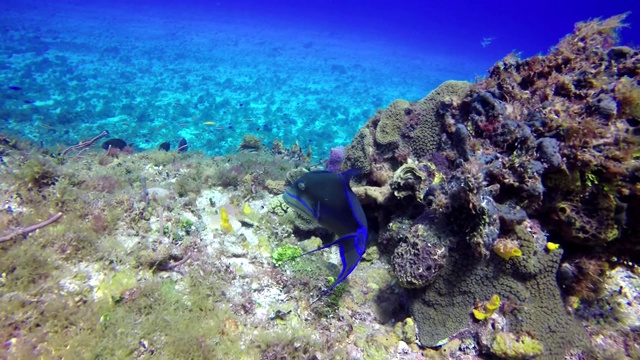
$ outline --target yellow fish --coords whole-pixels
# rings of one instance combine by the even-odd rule
[[[215,122],[211,121],[207,121],[207,122],[202,123],[205,125],[215,125]]]

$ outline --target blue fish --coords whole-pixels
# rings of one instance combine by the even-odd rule
[[[301,255],[302,256],[337,245],[339,247],[342,264],[341,273],[329,289],[325,290],[313,303],[332,291],[338,285],[345,280],[358,264],[366,250],[368,235],[367,220],[361,205],[349,185],[351,178],[359,173],[359,169],[345,171],[339,174],[324,170],[311,171],[304,174],[286,190],[283,196],[285,202],[298,212],[316,221],[319,224],[338,235],[338,239],[324,246]]]

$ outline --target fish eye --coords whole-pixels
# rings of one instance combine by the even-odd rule
[[[306,186],[304,182],[299,182],[298,184],[298,188],[301,190],[305,190]]]

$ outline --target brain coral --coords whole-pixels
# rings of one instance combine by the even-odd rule
[[[345,147],[345,151],[344,168],[361,169],[363,173],[371,173],[371,168],[372,156],[374,152],[373,138],[371,129],[373,117],[365,126],[360,129],[350,144]]]
[[[451,244],[448,261],[438,278],[421,293],[416,293],[410,303],[410,309],[418,327],[420,343],[427,346],[434,346],[462,330],[469,328],[471,318],[470,314],[475,302],[480,299],[487,299],[497,293],[502,299],[509,299],[523,305],[520,309],[507,315],[511,331],[530,334],[544,345],[544,359],[562,359],[566,351],[576,348],[587,347],[581,341],[586,335],[581,325],[566,312],[555,277],[555,273],[562,255],[562,251],[546,252],[536,248],[533,237],[527,235],[527,231],[519,227],[522,256],[506,261],[496,255],[492,256],[487,260],[480,260],[475,257],[470,246],[465,241],[457,240]]]
[[[448,98],[461,99],[469,92],[471,84],[461,81],[446,81],[415,105],[419,109],[417,113],[421,114],[421,118],[415,130],[411,135],[407,142],[415,157],[419,159],[438,149],[442,125],[441,119],[438,116],[438,108],[439,104]]]
[[[399,142],[400,140],[401,131],[405,118],[405,112],[411,104],[405,100],[399,99],[391,103],[382,113],[376,131],[376,141],[382,145],[386,145]]]
[[[448,81],[442,84],[423,99],[415,103],[410,103],[404,100],[396,100],[390,104],[388,108],[378,112],[361,128],[352,141],[345,149],[345,168],[363,168],[363,173],[369,174],[377,167],[389,168],[392,172],[396,170],[410,158],[418,160],[435,151],[439,148],[443,124],[443,120],[438,107],[447,101],[462,99],[470,89],[471,83],[456,81]]]

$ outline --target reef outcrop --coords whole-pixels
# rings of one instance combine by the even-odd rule
[[[418,329],[418,338],[424,346],[439,346],[449,339],[480,331],[471,311],[477,302],[497,295],[508,300],[509,308],[501,307],[500,314],[509,324],[510,336],[494,335],[491,339],[519,339],[518,334],[526,334],[527,342],[541,347],[544,358],[562,358],[568,353],[588,356],[591,350],[577,317],[565,309],[579,309],[582,292],[557,284],[556,273],[561,264],[586,257],[604,267],[612,258],[632,265],[640,261],[640,222],[630,220],[640,218],[640,50],[615,45],[625,14],[611,18],[580,23],[546,55],[523,59],[512,53],[490,69],[487,77],[474,83],[447,82],[416,103],[398,100],[371,117],[345,149],[344,168],[363,168],[361,183],[367,194],[386,193],[384,199],[364,202],[367,213],[378,219],[380,230],[379,249],[387,254],[400,284],[411,289],[409,307]],[[562,301],[571,293],[571,301]],[[355,194],[365,193],[354,187]]]

